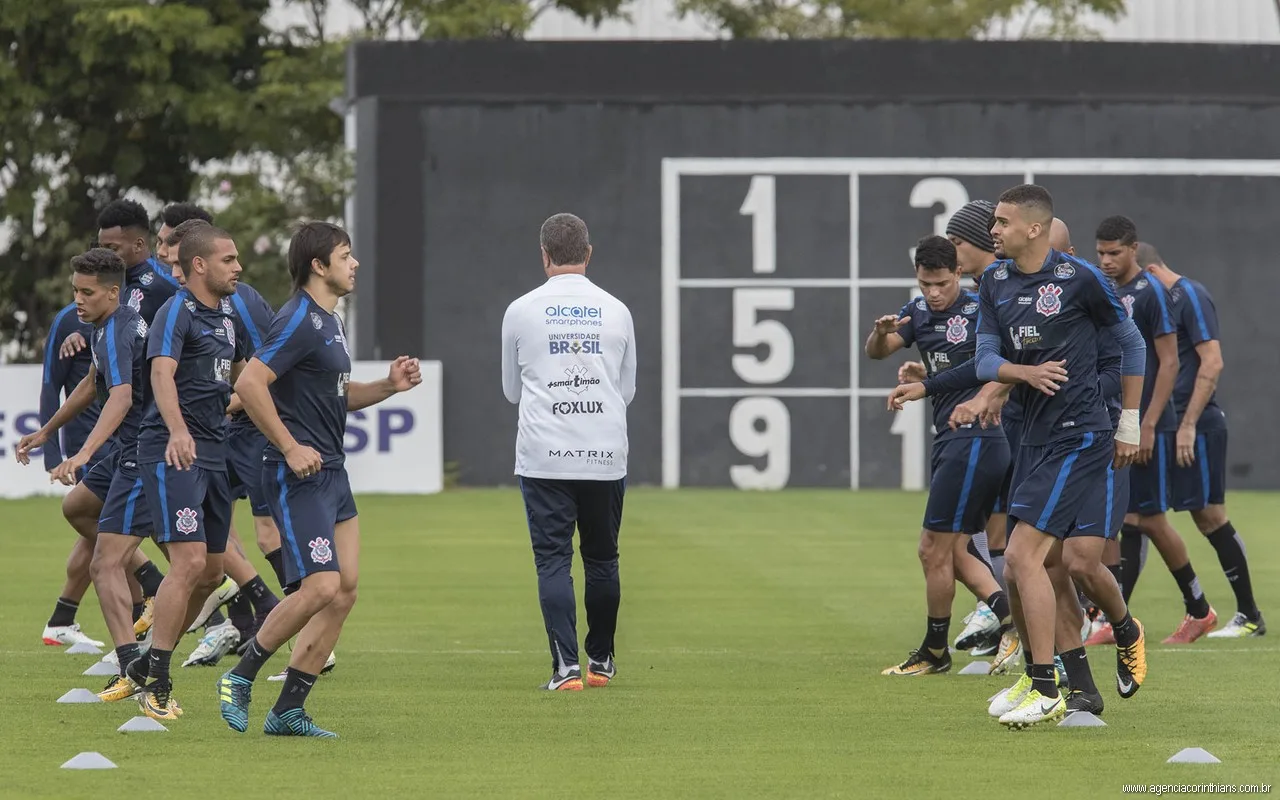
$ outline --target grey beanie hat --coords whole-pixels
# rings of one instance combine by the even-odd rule
[[[966,204],[953,215],[947,224],[946,231],[947,236],[955,236],[986,252],[995,252],[996,248],[990,232],[993,222],[994,203],[984,200],[975,200]]]

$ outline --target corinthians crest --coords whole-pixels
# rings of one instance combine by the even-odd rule
[[[948,319],[946,329],[946,338],[948,343],[955,344],[966,342],[968,333],[967,329],[969,322],[964,316],[957,315]]]
[[[1047,317],[1058,314],[1061,310],[1060,296],[1064,290],[1052,283],[1048,283],[1038,289],[1038,296],[1035,306],[1037,312]]]

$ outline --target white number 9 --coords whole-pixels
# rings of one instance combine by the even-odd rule
[[[729,418],[730,439],[736,448],[747,457],[765,459],[764,468],[758,468],[752,465],[734,465],[730,467],[730,478],[737,489],[756,489],[773,490],[785,488],[790,476],[790,418],[788,409],[779,399],[770,397],[751,397],[741,399],[732,408]],[[763,430],[757,429],[757,422],[763,422]]]

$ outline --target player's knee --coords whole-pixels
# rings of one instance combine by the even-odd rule
[[[953,537],[936,534],[924,530],[921,535],[918,550],[918,556],[924,569],[928,571],[940,569],[950,561],[952,542]]]
[[[355,604],[358,596],[358,590],[354,587],[341,587],[335,594],[329,605],[340,613],[345,615],[351,611]]]
[[[205,574],[207,562],[206,552],[203,546],[197,547],[170,547],[170,576],[180,583],[196,587],[205,584]],[[214,583],[214,589],[219,584]]]
[[[1203,509],[1190,512],[1193,520],[1201,534],[1206,536],[1220,529],[1227,524],[1228,520],[1224,505],[1213,505]]]
[[[308,607],[313,609],[313,612],[333,603],[341,588],[340,574],[336,572],[319,572],[304,579],[299,589],[296,593],[304,598]],[[354,586],[351,592],[354,596]]]
[[[1092,580],[1097,562],[1077,555],[1064,553],[1063,557],[1067,573],[1074,582],[1085,584]]]

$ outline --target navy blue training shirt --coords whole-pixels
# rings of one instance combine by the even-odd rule
[[[218,471],[225,471],[226,411],[232,391],[230,376],[232,362],[244,360],[244,336],[233,316],[229,298],[223,298],[216,309],[202,304],[184,287],[160,308],[148,337],[147,358],[168,357],[178,361],[174,379],[183,418],[196,445],[196,465]],[[162,462],[170,434],[151,392],[139,439],[139,462],[145,464]]]
[[[74,302],[59,311],[52,322],[45,345],[39,415],[41,425],[47,424],[57,411],[64,397],[68,397],[89,372],[92,356],[86,347],[70,358],[60,358],[59,353],[62,342],[72,333],[80,333],[88,343],[94,327],[80,320]],[[99,417],[101,407],[95,402],[64,426],[58,433],[41,447],[46,471],[52,471],[65,459],[63,453],[69,457],[79,452]]]
[[[230,296],[231,308],[246,338],[241,344],[246,360],[260,350],[270,329],[275,312],[265,298],[251,286],[239,281],[235,295]],[[231,417],[229,435],[233,436],[242,431],[256,429],[252,421],[245,412],[241,411]]]
[[[340,319],[319,306],[305,291],[300,291],[287,302],[275,316],[265,343],[256,355],[277,376],[270,389],[279,416],[292,437],[300,444],[313,448],[322,456],[324,468],[338,468],[345,462],[344,443],[347,415],[347,393],[351,369],[351,359]],[[264,461],[278,463],[287,461],[274,444],[269,444],[264,455]]]
[[[1070,378],[1053,397],[1031,389],[1023,392],[1023,444],[1039,446],[1092,431],[1114,430],[1101,393],[1097,366],[1100,336],[1115,335],[1128,352],[1123,354],[1126,374],[1141,369],[1141,340],[1108,279],[1094,265],[1051,249],[1040,270],[1027,274],[1020,271],[1012,260],[997,261],[986,270],[980,285],[980,335],[977,374],[985,380],[994,380],[1002,356],[1013,364],[1031,366],[1059,360],[1065,361]]]
[[[1158,337],[1176,334],[1177,327],[1171,309],[1168,294],[1162,284],[1141,271],[1132,281],[1116,288],[1120,300],[1137,326],[1146,347],[1145,375],[1141,403],[1141,418],[1145,423],[1159,365],[1159,360],[1154,343]],[[1161,432],[1177,431],[1177,419],[1171,399],[1165,406],[1156,424],[1156,431]]]
[[[1180,366],[1171,404],[1175,406],[1178,419],[1184,414],[1194,392],[1196,377],[1202,361],[1195,346],[1208,341],[1220,340],[1218,320],[1214,299],[1202,284],[1190,278],[1182,277],[1175,284],[1170,294],[1178,329],[1178,343]],[[1210,397],[1197,423],[1197,430],[1226,429],[1225,415],[1217,403],[1216,391]]]
[[[138,313],[128,306],[122,304],[112,315],[94,329],[90,339],[93,364],[95,368],[95,386],[99,408],[105,406],[110,390],[120,385],[130,385],[133,403],[113,436],[122,456],[132,460],[136,458],[138,436],[148,394],[149,381],[149,366],[146,355],[148,326]]]
[[[172,277],[172,271],[152,256],[145,261],[128,269],[126,273],[126,284],[122,291],[121,302],[138,312],[144,321],[151,325],[157,312],[181,287],[180,283]]]
[[[910,321],[897,331],[907,346],[916,345],[930,378],[971,361],[976,353],[978,297],[962,290],[954,304],[942,311],[933,311],[922,296],[903,306],[897,318],[909,317]],[[953,431],[948,423],[956,406],[974,397],[981,388],[977,385],[953,391],[941,392],[930,396],[934,415],[935,441],[974,436],[1004,436],[1000,427],[985,429],[976,424],[965,425]]]

